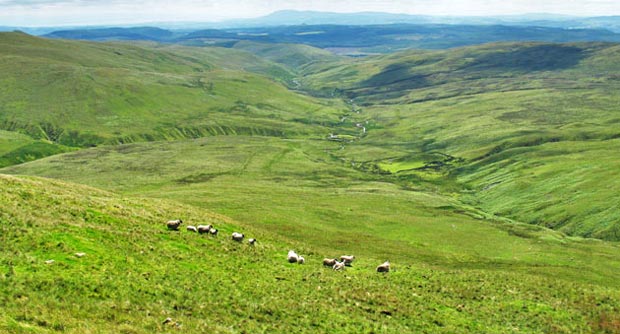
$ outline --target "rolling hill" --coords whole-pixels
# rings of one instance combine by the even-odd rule
[[[248,52],[222,49],[196,49],[124,44],[105,44],[70,41],[54,41],[16,33],[1,33],[0,38],[0,53],[2,74],[0,96],[0,128],[7,130],[19,130],[35,139],[44,139],[54,143],[77,147],[136,141],[196,137],[219,134],[269,134],[292,137],[301,134],[329,134],[329,124],[336,121],[344,106],[338,101],[320,100],[292,92],[280,83],[291,76],[288,70],[277,64],[257,58]]]
[[[70,183],[43,179],[0,175],[2,240],[0,256],[0,298],[4,306],[0,321],[0,330],[9,333],[31,333],[103,331],[130,333],[156,333],[174,330],[221,333],[246,332],[358,333],[362,331],[431,331],[437,333],[502,332],[558,333],[589,332],[612,332],[618,329],[619,289],[615,267],[619,260],[616,246],[598,242],[560,239],[546,231],[511,233],[458,213],[449,217],[435,218],[432,198],[411,201],[430,215],[422,221],[420,214],[396,229],[393,224],[367,225],[382,232],[368,233],[367,227],[329,214],[335,225],[310,226],[270,224],[234,221],[194,205],[182,205],[175,201],[120,195]],[[186,231],[168,232],[163,222],[172,218],[183,218],[186,224],[212,223],[220,229],[220,237],[206,237]],[[340,273],[321,265],[322,258],[348,252],[358,255],[353,266]],[[260,240],[255,247],[234,242],[226,236],[236,229]],[[389,254],[394,270],[386,275],[374,273],[374,266]],[[306,256],[306,265],[286,263],[286,251],[293,248]],[[360,187],[356,190],[366,196],[394,197],[386,187],[375,195]],[[117,147],[119,154],[136,154],[145,144],[129,144],[130,151]],[[329,240],[323,240],[311,231],[320,231]],[[414,237],[407,242],[400,233],[405,232]],[[345,203],[350,193],[337,196]],[[173,323],[163,324],[165,318],[171,318]],[[87,150],[90,155],[102,148]],[[440,237],[450,230],[451,237]]]
[[[619,45],[612,43],[496,43],[441,51],[417,50],[363,58],[338,57],[308,46],[237,41],[232,48],[183,46],[170,44],[50,40],[17,33],[0,34],[0,202],[0,302],[6,306],[0,316],[0,332],[16,333],[87,332],[147,333],[176,331],[226,333],[358,333],[362,332],[497,333],[613,333],[620,330],[620,286],[618,282],[620,212],[611,204],[620,201],[615,175],[619,165],[618,98]],[[166,230],[164,221],[180,218],[188,225],[214,223],[222,234],[216,238]],[[321,265],[322,258],[354,253],[354,265],[339,273]],[[228,239],[233,230],[259,239],[255,247]],[[287,250],[294,249],[306,257],[305,265],[286,263]],[[377,274],[374,267],[388,259],[394,267],[390,274]]]
[[[617,79],[618,45],[593,43],[574,44],[502,43],[437,52],[413,51],[364,59],[325,70],[306,77],[301,84],[317,94],[328,96],[341,95],[352,101],[362,113],[354,115],[353,122],[368,121],[368,131],[360,147],[361,155],[351,148],[345,158],[373,168],[379,167],[405,179],[427,178],[449,182],[454,181],[466,188],[460,191],[464,200],[486,212],[554,228],[572,234],[617,240],[619,212],[607,204],[619,200],[618,193],[602,184],[613,179],[618,160],[616,151],[618,111]],[[368,155],[368,146],[381,147],[380,154]]]
[[[527,26],[494,24],[434,24],[374,23],[363,25],[341,23],[323,24],[302,24],[298,22],[292,24],[273,26],[258,25],[250,27],[221,29],[202,29],[186,31],[173,31],[151,27],[82,29],[55,31],[44,36],[51,38],[61,38],[100,41],[111,40],[139,40],[181,44],[195,46],[212,46],[233,47],[240,42],[268,43],[273,44],[301,44],[328,50],[337,54],[360,56],[381,53],[389,53],[410,49],[443,49],[487,43],[512,41],[517,42],[533,41],[544,42],[569,42],[592,41],[620,42],[620,34],[601,28],[596,29],[580,28],[563,28],[532,25]],[[311,54],[306,49],[303,58]]]

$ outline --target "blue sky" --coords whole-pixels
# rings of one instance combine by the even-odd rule
[[[460,16],[476,16],[522,14],[527,13],[550,13],[585,16],[597,16],[620,15],[620,0],[452,0],[279,0],[226,0],[85,0],[0,0],[0,26],[100,25],[105,24],[129,24],[155,22],[174,22],[181,21],[210,22],[236,18],[245,18],[263,16],[275,11],[287,9],[344,12],[375,11],[397,13]]]

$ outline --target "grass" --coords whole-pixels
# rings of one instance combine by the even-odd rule
[[[67,41],[52,41],[16,33],[3,33],[0,37],[0,56],[3,60],[1,67],[0,92],[1,107],[0,128],[20,130],[36,139],[44,139],[67,146],[84,147],[104,144],[200,137],[218,134],[265,134],[289,137],[316,134],[325,135],[345,107],[337,100],[320,100],[292,92],[274,80],[285,80],[288,75],[285,69],[268,61],[254,62],[251,54],[233,50],[152,46],[147,45],[107,44]],[[274,79],[243,70],[252,66],[230,65],[236,63],[254,63],[258,72],[275,73]]]
[[[554,44],[527,43],[501,43],[443,51],[410,51],[359,60],[308,75],[304,80],[305,87],[317,94],[334,93],[348,98],[352,107],[357,110],[348,121],[349,126],[363,121],[367,130],[363,137],[338,154],[339,158],[356,163],[367,171],[388,171],[410,186],[420,188],[426,181],[428,189],[461,194],[463,200],[489,213],[557,229],[575,235],[617,240],[617,210],[605,208],[604,204],[616,201],[616,192],[601,184],[599,180],[614,179],[616,162],[615,141],[617,137],[618,104],[617,81],[614,74],[618,45],[602,43]],[[540,169],[545,168],[543,177],[526,177]],[[547,150],[555,144],[561,145],[562,150]],[[496,189],[491,187],[506,182]]]
[[[439,199],[412,194],[410,205],[417,215],[409,217],[403,212],[395,215],[394,205],[380,209],[394,200],[394,189],[383,189],[371,197],[363,192],[349,192],[336,198],[336,202],[355,196],[359,207],[327,223],[313,217],[311,212],[299,211],[287,219],[307,220],[313,224],[295,226],[249,219],[234,221],[196,206],[166,200],[120,195],[72,184],[42,179],[2,176],[2,265],[0,296],[6,306],[0,321],[0,328],[7,333],[64,331],[68,333],[109,332],[146,333],[171,331],[161,323],[168,316],[181,324],[183,331],[224,333],[245,332],[337,332],[341,333],[414,331],[439,333],[496,332],[564,333],[616,331],[619,298],[617,274],[612,268],[618,260],[616,246],[599,242],[517,236],[458,213],[437,216]],[[166,232],[163,222],[172,217],[182,217],[188,224],[213,223],[222,230],[219,238],[202,237],[189,232]],[[357,254],[355,265],[341,274],[320,266],[324,256],[335,256],[345,252]],[[225,236],[238,229],[260,240],[256,248],[234,243]],[[287,264],[284,254],[292,247],[307,258],[307,265]],[[374,266],[382,261],[389,255],[395,271],[385,275],[374,273]],[[356,210],[376,204],[365,213],[366,221],[352,220]],[[397,218],[380,224],[376,216]],[[86,252],[83,258],[74,257],[76,252]],[[262,213],[249,206],[246,212]],[[370,227],[382,232],[368,234]],[[296,204],[293,199],[280,205]],[[311,194],[306,200],[320,198]],[[53,258],[54,264],[43,263]]]
[[[264,45],[249,45],[250,51],[280,62],[263,60],[251,66],[242,62],[257,57],[249,52],[214,48],[51,41],[14,34],[0,34],[0,55],[6,76],[0,79],[0,113],[7,131],[0,132],[0,156],[12,164],[30,156],[37,160],[1,168],[0,302],[6,306],[0,316],[0,332],[145,333],[177,331],[161,323],[169,316],[186,332],[243,333],[369,333],[373,332],[470,333],[614,333],[620,331],[619,251],[617,241],[618,210],[605,203],[616,203],[617,137],[616,44],[498,44],[439,52],[412,52],[355,60],[309,61],[302,69]],[[188,224],[214,223],[222,232],[218,239],[165,230],[164,221],[180,217]],[[354,253],[357,262],[342,273],[321,266],[322,258]],[[256,248],[227,239],[234,230],[259,239]],[[306,265],[287,264],[285,254],[291,248],[306,256]],[[289,91],[281,82],[292,83],[295,73],[301,88],[322,98]],[[377,274],[373,269],[388,258],[395,268],[388,275]]]
[[[543,144],[527,150],[521,148],[511,149],[494,159],[483,167],[471,173],[463,173],[468,179],[462,180],[475,187],[476,193],[474,201],[488,212],[494,212],[504,216],[518,216],[524,221],[535,224],[539,224],[574,235],[585,235],[591,237],[616,239],[620,236],[615,223],[619,218],[618,211],[607,204],[616,201],[618,196],[615,178],[610,178],[610,174],[618,167],[618,158],[609,153],[618,149],[618,139],[600,142],[563,142]]]
[[[74,150],[71,148],[55,144],[45,140],[34,140],[29,136],[10,131],[4,131],[0,130],[0,167],[8,166],[35,160],[48,156],[66,152]]]
[[[268,138],[245,138],[236,136],[163,143],[146,143],[91,149],[2,170],[6,173],[20,173],[46,176],[86,184],[132,196],[148,196],[180,201],[198,207],[208,208],[286,238],[324,249],[336,248],[340,252],[353,251],[360,254],[382,258],[401,258],[397,247],[387,247],[389,241],[415,250],[415,258],[445,265],[455,265],[480,262],[512,261],[515,254],[524,254],[526,261],[539,261],[534,254],[549,253],[536,248],[527,250],[542,239],[554,240],[553,244],[562,245],[570,240],[562,234],[521,224],[503,222],[463,204],[449,196],[409,190],[346,165],[333,164],[323,145],[332,145],[337,152],[337,144],[325,141],[309,144],[305,141]],[[518,234],[530,240],[518,248],[507,247]],[[167,159],[175,162],[171,164],[156,163]],[[359,245],[358,238],[369,241]],[[558,260],[569,265],[570,259]]]

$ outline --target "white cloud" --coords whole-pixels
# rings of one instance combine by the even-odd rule
[[[496,15],[533,13],[537,12],[580,15],[620,15],[620,1],[612,0],[470,0],[293,0],[286,1],[276,0],[112,0],[105,1],[90,0],[0,0],[0,25],[31,26],[54,25],[118,24],[125,23],[187,21],[215,21],[234,18],[242,18],[262,16],[274,11],[286,9],[345,12],[374,11],[398,13],[438,15]]]

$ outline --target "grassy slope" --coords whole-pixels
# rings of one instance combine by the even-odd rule
[[[155,47],[40,39],[18,33],[2,33],[0,37],[1,77],[0,82],[0,123],[4,129],[24,131],[34,137],[73,146],[86,146],[95,144],[147,140],[194,137],[225,133],[262,134],[289,136],[318,133],[325,135],[331,117],[335,121],[342,107],[337,102],[320,100],[293,93],[267,77],[235,69],[218,68],[226,65],[222,49],[159,48]],[[228,62],[251,60],[251,55],[232,50]],[[268,71],[267,61],[262,61],[262,67],[261,71]],[[274,71],[285,71],[273,64]]]
[[[1,177],[2,262],[0,297],[8,309],[0,318],[0,330],[11,332],[108,332],[145,333],[166,331],[160,323],[167,315],[179,320],[188,332],[328,332],[541,333],[614,332],[620,329],[617,244],[571,238],[550,230],[497,219],[473,207],[510,215],[498,194],[531,200],[518,182],[524,161],[535,165],[537,175],[579,165],[585,157],[612,152],[606,137],[612,137],[614,95],[605,92],[613,77],[605,77],[599,90],[590,90],[598,82],[584,74],[576,83],[582,86],[573,97],[556,85],[557,97],[574,99],[583,109],[586,96],[599,103],[590,108],[593,122],[586,123],[575,110],[570,125],[553,123],[554,118],[518,114],[533,100],[529,92],[488,92],[513,80],[500,78],[481,85],[483,92],[440,96],[401,106],[377,105],[369,90],[383,80],[379,68],[363,86],[350,89],[359,98],[369,97],[358,115],[356,103],[349,106],[348,118],[338,124],[342,108],[290,93],[263,77],[244,72],[212,69],[199,74],[217,80],[213,89],[226,98],[243,94],[245,100],[260,101],[272,96],[277,114],[266,114],[265,106],[238,104],[231,112],[218,114],[217,121],[247,122],[248,113],[266,129],[309,133],[314,137],[335,130],[360,136],[352,143],[266,137],[222,136],[186,141],[126,144],[88,149],[3,169],[2,173],[35,174],[73,181],[115,191],[119,195],[55,181]],[[260,246],[253,250],[221,238],[216,241],[182,233],[168,233],[159,222],[180,216],[191,222],[216,221],[225,235],[238,228],[259,237]],[[186,64],[206,64],[209,57],[196,55],[200,49],[153,51],[144,46],[133,49],[152,55],[179,57],[162,63],[170,67],[164,77],[186,82]],[[343,274],[320,267],[322,257],[356,253],[359,262]],[[615,159],[610,154],[609,163],[596,163],[596,179],[588,168],[577,169],[576,176],[599,184],[610,175]],[[614,54],[614,48],[602,48],[578,63],[602,70]],[[390,103],[413,102],[420,90],[395,83],[397,94],[385,95]],[[140,57],[119,65],[144,83],[143,75],[161,77],[161,69],[136,70]],[[292,247],[307,255],[307,266],[288,265],[283,261],[286,250]],[[375,275],[373,267],[388,257],[397,269],[388,275]],[[544,183],[531,176],[538,193],[552,182],[570,180],[574,174],[559,174],[566,179],[545,178]],[[180,138],[204,135],[193,127],[165,138]],[[513,103],[510,115],[497,111],[497,99]],[[127,119],[159,122],[164,118],[133,113]],[[557,187],[556,195],[567,189],[587,194],[594,189],[585,184],[577,188]],[[502,143],[495,143],[507,124],[518,124],[522,129],[506,132]],[[607,192],[597,192],[596,201],[614,199],[613,187]],[[379,162],[395,174],[369,173]],[[435,83],[438,94],[460,85]],[[121,130],[138,132],[144,124],[128,123]],[[153,105],[170,103],[157,93],[153,93]],[[186,99],[177,108],[191,111],[193,98]],[[447,165],[410,170],[436,160]],[[353,123],[367,121],[368,132],[363,134]],[[572,154],[570,166],[553,156]],[[544,144],[550,136],[563,135],[561,142]],[[78,44],[111,51],[108,44]],[[480,191],[463,193],[460,182]],[[85,250],[89,255],[78,260],[71,254]],[[531,90],[541,98],[554,90]],[[214,210],[234,218],[236,222],[204,210]],[[517,69],[512,79],[526,75],[527,69]],[[192,94],[196,88],[186,87],[174,92]],[[536,220],[536,201],[527,212]],[[552,196],[545,215],[554,214]],[[581,72],[573,63],[562,70]],[[138,97],[151,96],[144,91],[131,92]],[[41,263],[50,258],[57,260],[52,266]],[[599,210],[601,218],[616,212]],[[465,159],[450,161],[446,153]],[[341,82],[359,82],[344,75]],[[467,127],[460,130],[445,119]],[[117,81],[121,69],[109,76]],[[590,140],[575,145],[567,140]],[[544,106],[557,106],[552,98]],[[197,117],[186,120],[195,127]]]
[[[345,165],[334,164],[325,149],[339,149],[324,142],[310,143],[304,141],[267,138],[216,137],[190,141],[135,144],[86,150],[3,169],[4,173],[22,173],[40,175],[87,184],[127,194],[174,199],[200,207],[209,208],[291,239],[305,242],[308,246],[336,249],[340,252],[353,251],[358,254],[383,258],[415,258],[429,263],[465,267],[479,263],[512,262],[517,253],[524,257],[522,261],[533,265],[539,261],[537,254],[548,254],[554,251],[537,249],[540,240],[556,241],[558,246],[570,241],[561,234],[516,223],[506,224],[496,220],[482,218],[483,214],[445,196],[407,190]],[[416,255],[398,254],[403,246],[410,248]],[[515,248],[512,235],[524,237]],[[357,243],[360,237],[374,242]],[[592,267],[592,273],[608,270]],[[392,242],[400,246],[388,247]]]
[[[248,50],[232,48],[212,47],[186,47],[174,44],[172,45],[164,44],[166,45],[154,45],[158,49],[166,50],[177,54],[198,59],[207,63],[211,64],[216,68],[249,72],[263,75],[281,82],[288,83],[294,78],[294,74],[291,68],[265,57],[258,56]]]
[[[26,135],[10,131],[6,131],[0,130],[0,167],[8,166],[34,160],[44,157],[65,152],[71,151],[74,149],[60,145],[55,144],[45,140],[35,140]]]
[[[330,223],[338,233],[325,233],[327,223],[316,220],[322,235],[297,233],[295,229],[312,228],[251,221],[235,222],[195,206],[187,206],[165,200],[129,198],[73,184],[41,179],[0,176],[2,241],[0,298],[5,306],[0,321],[0,330],[10,333],[46,333],[60,330],[69,333],[110,332],[141,333],[168,332],[161,320],[169,316],[182,324],[183,331],[227,333],[244,332],[332,332],[353,333],[376,331],[395,332],[480,333],[543,333],[610,332],[618,330],[619,290],[617,272],[612,269],[620,261],[616,247],[606,243],[552,238],[522,238],[460,214],[430,217],[437,200],[411,194],[417,217],[402,216],[401,224],[384,225],[381,233],[365,234],[367,226],[376,226],[375,215],[389,215],[386,211],[368,215],[368,222],[350,221],[346,214]],[[188,223],[214,222],[223,232],[220,238],[208,238],[185,232],[167,232],[162,222],[172,217],[182,217]],[[321,267],[320,259],[347,251],[359,256],[353,267],[340,274]],[[260,239],[257,248],[236,244],[224,236],[239,229]],[[380,197],[394,197],[395,189],[373,186],[375,196],[358,187],[359,201],[374,197],[370,203],[381,204]],[[307,265],[290,265],[284,260],[286,251],[293,247],[306,256]],[[388,275],[377,275],[372,269],[389,254],[395,270]],[[196,195],[199,190],[177,185],[187,195]],[[85,258],[75,258],[75,252],[86,252]],[[203,189],[222,187],[216,182]],[[43,262],[51,258],[56,261],[49,266]],[[299,190],[312,194],[306,185]],[[154,144],[132,144],[133,148]],[[247,211],[258,210],[248,204]]]
[[[316,62],[322,64],[335,62],[343,59],[327,51],[306,45],[296,44],[286,44],[264,43],[245,41],[241,41],[234,44],[234,49],[243,50],[251,53],[263,59],[267,59],[279,64],[283,65],[295,72],[301,71],[306,67],[312,65],[316,66]]]
[[[554,227],[569,233],[618,240],[619,212],[606,204],[618,202],[618,193],[600,185],[596,180],[613,179],[617,166],[616,138],[620,135],[616,126],[620,117],[617,106],[619,102],[617,77],[620,49],[616,44],[574,44],[562,45],[533,43],[488,45],[441,52],[410,52],[360,60],[309,76],[304,80],[308,88],[326,94],[340,87],[336,93],[354,99],[353,109],[361,110],[361,114],[351,113],[348,125],[368,121],[363,139],[342,152],[342,158],[369,166],[378,165],[415,184],[421,180],[430,180],[440,187],[458,190],[459,183],[469,189],[464,199],[486,211],[533,223]],[[530,178],[525,182],[520,176],[544,171],[529,170],[542,164],[546,170],[544,177]],[[552,149],[553,142],[561,142],[561,149]],[[575,176],[585,181],[576,183]]]

